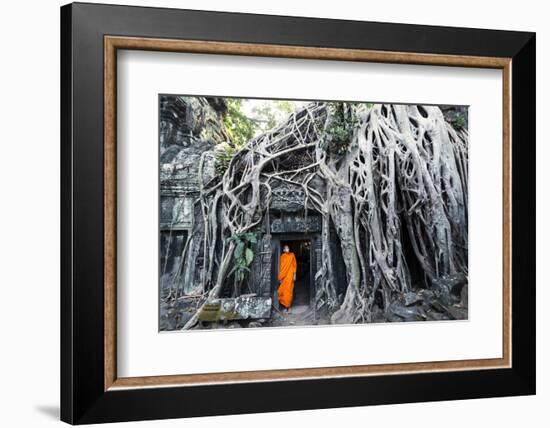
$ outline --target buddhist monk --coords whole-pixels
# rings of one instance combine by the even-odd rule
[[[294,283],[296,279],[297,262],[294,253],[291,253],[288,245],[284,245],[282,254],[280,257],[280,268],[278,278],[280,282],[278,290],[278,299],[280,304],[285,308],[286,312],[290,312],[290,308],[292,304],[294,287]]]

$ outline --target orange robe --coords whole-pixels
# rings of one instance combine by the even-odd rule
[[[288,308],[291,306],[293,298],[294,282],[294,277],[297,267],[296,259],[294,253],[289,252],[281,254],[280,259],[280,267],[278,279],[281,283],[278,289],[278,300],[284,307]]]

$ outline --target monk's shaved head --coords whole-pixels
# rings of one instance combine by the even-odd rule
[[[283,252],[289,252],[289,247],[288,245],[284,245],[283,248]]]

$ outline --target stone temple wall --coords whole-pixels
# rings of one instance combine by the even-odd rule
[[[227,140],[222,122],[226,107],[222,99],[162,95],[159,100],[160,104],[159,144],[160,158],[159,174],[160,178],[160,199],[159,204],[160,236],[159,244],[160,256],[161,295],[170,284],[181,259],[181,254],[192,228],[196,231],[201,229],[201,217],[198,213],[196,201],[198,197],[198,167],[201,156],[205,151],[211,150],[215,145]],[[197,254],[192,265],[186,269],[186,277],[181,280],[186,282],[186,293],[191,294],[198,291],[194,286],[200,282],[201,270],[196,268],[202,254]],[[205,163],[204,176],[206,180],[214,175],[214,162],[210,159]],[[190,242],[189,249],[198,253],[200,245],[196,242]]]
[[[218,144],[228,140],[222,121],[227,108],[223,99],[162,95],[160,99],[160,170],[160,199],[159,203],[160,235],[160,253],[161,297],[173,283],[174,274],[180,266],[182,250],[186,246],[192,255],[183,269],[184,273],[180,280],[185,295],[199,294],[202,275],[203,248],[201,238],[203,230],[202,217],[197,199],[199,195],[198,166],[203,153],[211,150]],[[267,298],[272,297],[276,286],[278,248],[274,245],[283,236],[303,237],[312,241],[312,269],[314,274],[320,266],[321,254],[321,218],[307,202],[305,192],[299,187],[282,182],[274,185],[269,213],[257,228],[258,241],[252,248],[255,255],[247,281],[242,290],[243,294],[248,293]],[[214,177],[215,171],[213,159],[208,157],[203,170],[204,178]],[[319,182],[317,188],[318,192],[324,192],[323,183]]]

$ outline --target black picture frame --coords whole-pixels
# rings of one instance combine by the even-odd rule
[[[535,394],[535,37],[535,33],[276,16],[75,3],[61,7],[61,420],[73,424],[78,424],[339,407]],[[237,42],[436,54],[502,57],[512,58],[512,256],[512,368],[460,371],[228,384],[110,390],[104,389],[104,222],[104,127],[104,35]],[[212,396],[225,398],[213,401]]]

